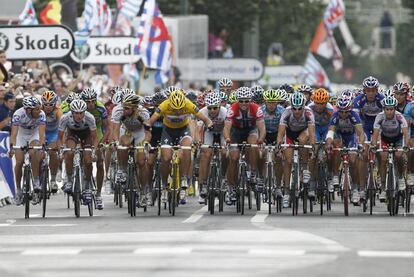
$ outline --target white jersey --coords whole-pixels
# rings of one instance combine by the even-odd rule
[[[72,113],[70,112],[67,113],[62,116],[59,125],[59,131],[64,131],[67,129],[69,129],[73,131],[82,131],[88,129],[92,131],[96,130],[96,123],[95,119],[93,115],[87,111],[85,111],[85,113],[84,117],[80,122],[76,122],[73,117]]]
[[[38,126],[47,124],[46,123],[46,116],[44,112],[42,111],[40,112],[39,117],[35,119],[26,113],[26,110],[22,107],[14,112],[12,119],[12,126],[19,126],[19,130],[18,134],[22,132],[25,134],[29,134],[38,133]]]
[[[122,124],[122,127],[132,133],[140,131],[143,127],[143,122],[147,121],[150,117],[149,111],[140,105],[136,110],[135,113],[128,117],[124,116],[123,112],[123,108],[122,105],[117,105],[112,111],[111,122],[117,123],[118,124]]]
[[[224,128],[224,124],[226,117],[227,113],[227,109],[225,107],[221,106],[218,115],[214,118],[210,117],[208,113],[208,108],[206,107],[202,108],[200,111],[203,115],[209,118],[213,123],[213,128],[212,132],[215,133],[220,133],[222,132]],[[204,124],[204,122],[200,121],[198,121],[198,125],[201,126],[205,125]]]

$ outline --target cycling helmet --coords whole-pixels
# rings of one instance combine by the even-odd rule
[[[140,106],[140,97],[138,95],[134,94],[129,94],[123,99],[122,104],[123,107],[129,107],[133,108],[134,107],[138,107],[139,104]]]
[[[41,98],[42,104],[49,104],[53,105],[57,103],[58,97],[56,93],[50,90],[47,90],[42,93],[42,97]]]
[[[69,93],[65,100],[69,105],[73,100],[78,99],[79,99],[79,94],[78,94],[74,92],[69,92]]]
[[[121,91],[122,98],[124,98],[128,95],[132,94],[136,94],[134,93],[136,92],[131,89],[127,88],[123,88]]]
[[[393,89],[394,93],[401,93],[399,92],[406,94],[408,94],[410,92],[410,88],[408,84],[409,83],[403,82],[399,82],[395,84],[394,83]]]
[[[337,101],[338,98],[336,94],[332,94],[330,97],[329,101],[332,105],[336,105]]]
[[[81,96],[83,100],[96,100],[97,96],[97,92],[92,88],[88,88],[84,89],[81,93]]]
[[[160,105],[163,101],[167,99],[167,97],[163,91],[159,91],[161,92],[158,92],[153,95],[153,99],[152,99],[155,106],[156,106]]]
[[[220,99],[221,97],[221,102],[226,102],[228,101],[228,97],[226,93],[222,91],[219,91]]]
[[[110,95],[113,95],[118,92],[122,90],[123,88],[120,86],[116,86],[112,87],[109,91]]]
[[[286,93],[293,93],[294,91],[293,87],[291,85],[287,84],[284,84],[280,86],[279,89],[285,90]]]
[[[251,89],[248,87],[239,87],[241,88],[237,89],[236,96],[237,96],[237,100],[244,99],[251,99],[253,95],[252,94]]]
[[[144,106],[149,107],[155,106],[154,105],[152,96],[144,96]]]
[[[231,104],[235,102],[237,102],[237,94],[235,90],[233,90],[230,94],[228,100],[230,104]]]
[[[86,111],[87,109],[87,105],[85,101],[80,99],[74,99],[70,104],[70,109],[72,112],[81,113]]]
[[[221,101],[220,93],[216,92],[212,93],[210,93],[206,95],[205,100],[205,106],[216,106],[220,105]]]
[[[398,100],[393,96],[386,96],[382,101],[383,108],[384,107],[396,107],[398,104]]]
[[[350,111],[352,108],[352,100],[350,98],[346,97],[341,97],[337,99],[336,107],[337,105],[338,110],[345,111]]]
[[[187,90],[185,94],[186,98],[190,100],[193,104],[196,104],[198,96],[196,92],[192,90]]]
[[[37,107],[41,105],[41,103],[38,98],[37,98],[33,96],[27,96],[23,98],[23,103],[22,103],[24,108],[27,109],[32,109]]]
[[[283,89],[278,88],[280,89],[278,89],[279,91],[281,101],[289,101],[290,97],[290,95]]]
[[[305,84],[306,85],[300,85],[298,89],[297,90],[297,91],[302,93],[305,94],[305,93],[312,94],[313,92],[312,86],[311,88],[310,86]]]
[[[353,100],[355,95],[353,91],[349,89],[345,89],[341,91],[340,96],[342,97],[351,98],[349,99]]]
[[[221,87],[231,87],[233,86],[233,82],[230,79],[226,78],[221,78],[218,82],[218,86]]]
[[[255,103],[260,104],[264,101],[263,96],[264,89],[260,86],[254,86],[250,88],[253,95],[252,99]]]
[[[390,89],[384,91],[382,91],[381,94],[385,96],[383,97],[394,97],[394,91]]]
[[[306,99],[303,93],[298,92],[294,92],[291,97],[290,100],[290,105],[293,107],[301,107],[305,105]]]
[[[368,76],[368,77],[364,79],[362,84],[364,88],[378,88],[379,84],[378,80],[376,78],[372,76]]]
[[[281,90],[277,89],[268,89],[270,90],[266,90],[263,95],[264,101],[274,102],[276,101],[280,101],[282,100],[280,94]]]
[[[184,94],[182,90],[176,90],[171,93],[169,97],[170,103],[171,108],[176,109],[182,109],[185,105],[185,101],[186,99]]]
[[[319,88],[315,90],[312,95],[312,101],[317,104],[326,104],[329,100],[329,94],[327,90],[323,88]]]
[[[112,97],[112,99],[111,99],[113,104],[117,105],[122,103],[123,95],[122,96],[122,91],[119,91],[115,93]]]
[[[172,92],[180,90],[180,89],[175,86],[170,86],[166,88],[164,92],[168,98],[168,95],[169,97]]]

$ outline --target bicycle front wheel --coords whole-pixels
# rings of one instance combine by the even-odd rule
[[[42,217],[45,218],[46,212],[46,208],[48,196],[48,170],[47,165],[44,165],[41,181],[42,187]]]
[[[23,195],[23,200],[25,207],[25,219],[28,219],[30,216],[30,199],[31,175],[30,177],[31,173],[30,170],[27,165],[24,169],[24,185],[23,190],[24,188]]]

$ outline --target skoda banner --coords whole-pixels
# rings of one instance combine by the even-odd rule
[[[131,37],[90,37],[87,41],[87,43],[81,46],[75,46],[74,50],[71,55],[71,58],[76,62],[86,64],[122,64],[135,63],[140,60],[140,56],[134,53],[134,48],[137,43],[137,38]]]
[[[72,33],[68,28],[63,25],[44,25],[22,26],[9,25],[5,26],[0,26],[0,49],[5,50],[7,54],[7,59],[12,60],[48,59],[61,59],[68,55],[72,50],[74,43],[74,38]]]
[[[9,147],[9,132],[0,131],[0,199],[7,197],[14,197],[15,193],[15,185],[14,180],[12,160],[8,157]]]

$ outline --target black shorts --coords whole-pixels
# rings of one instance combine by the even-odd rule
[[[91,132],[89,128],[88,129],[77,131],[76,131],[69,129],[67,131],[67,140],[72,140],[76,143],[81,143],[85,146],[86,145],[92,145],[91,136]]]
[[[288,129],[286,129],[286,134],[287,140],[285,141],[297,141],[298,138],[302,132],[306,130],[307,129],[305,129],[298,131],[292,131]]]
[[[266,133],[265,143],[268,145],[272,145],[276,144],[277,136],[278,133],[276,132],[274,133]]]
[[[236,143],[239,144],[247,141],[248,136],[252,134],[258,134],[258,130],[257,127],[246,128],[244,129],[233,127],[231,129],[231,139],[232,143]]]
[[[164,145],[179,145],[184,137],[189,137],[191,138],[190,130],[189,130],[188,126],[187,126],[180,128],[171,128],[164,126],[161,135],[161,144]]]
[[[157,147],[161,140],[162,132],[163,128],[156,127],[152,127],[151,136],[151,141],[150,143],[152,147]]]

